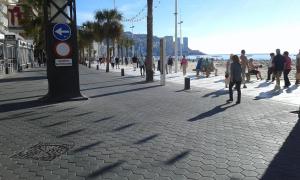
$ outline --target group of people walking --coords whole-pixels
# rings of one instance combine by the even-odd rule
[[[231,55],[226,65],[225,80],[225,85],[227,88],[229,84],[229,100],[226,102],[233,102],[233,86],[237,91],[237,99],[236,103],[239,104],[241,101],[241,86],[243,83],[243,88],[247,88],[246,84],[247,68],[249,73],[256,74],[257,78],[262,80],[261,72],[257,70],[259,68],[253,64],[253,59],[248,60],[245,54],[245,50],[241,50],[241,56],[239,57],[236,55]],[[274,53],[270,53],[270,60],[268,66],[268,72],[267,81],[271,81],[271,74],[272,76],[272,81],[276,80],[276,84],[274,90],[278,90],[281,89],[280,84],[280,79],[283,73],[284,81],[284,88],[288,88],[291,84],[289,78],[289,74],[291,70],[292,61],[289,56],[289,52],[285,51],[282,56],[280,49],[276,49],[276,56]],[[297,86],[300,82],[300,49],[299,53],[296,57],[296,79],[295,83]]]

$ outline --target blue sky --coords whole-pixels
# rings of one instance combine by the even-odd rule
[[[190,48],[200,50],[207,53],[216,53],[221,54],[238,53],[241,49],[245,49],[250,53],[266,53],[273,52],[277,47],[295,54],[300,48],[300,15],[299,11],[300,5],[300,0],[178,0],[178,10],[181,16],[182,23],[182,35],[189,38],[189,44]],[[168,35],[174,36],[175,32],[174,12],[175,10],[175,0],[154,0],[154,6],[158,6],[154,10],[154,35],[162,37]],[[87,20],[92,20],[95,11],[97,10],[113,8],[113,0],[77,0],[77,20],[79,24]],[[125,19],[133,17],[145,7],[147,0],[115,0],[117,9],[122,12]],[[134,23],[124,22],[125,31],[130,31],[130,26],[135,25],[134,33],[146,33],[146,19]],[[139,15],[139,19],[146,16],[146,10]],[[179,35],[179,25],[178,27],[178,37]]]

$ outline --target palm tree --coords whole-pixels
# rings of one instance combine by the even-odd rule
[[[153,80],[153,72],[152,67],[153,61],[152,63],[153,51],[153,0],[147,0],[147,36],[147,51],[146,68],[146,82],[152,82]]]
[[[88,50],[88,60],[90,60],[91,48],[94,38],[95,40],[94,27],[94,23],[89,21],[88,21],[84,23],[83,22],[82,29],[81,27],[78,31],[78,43],[80,51],[80,56],[82,59],[83,61],[84,57],[84,51],[86,47]],[[90,67],[90,63],[89,61],[89,65]]]
[[[123,25],[121,24],[122,16],[116,9],[110,10],[104,9],[106,10],[98,11],[97,11],[95,15],[96,23],[97,23],[103,27],[103,34],[106,40],[107,50],[107,61],[106,72],[109,72],[110,52],[109,47],[110,41],[112,41],[113,47],[113,53],[114,51],[114,46],[115,40],[119,38],[122,35],[123,31]]]

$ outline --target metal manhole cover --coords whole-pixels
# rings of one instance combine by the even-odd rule
[[[75,145],[66,144],[62,144],[46,143],[40,143],[38,144],[33,146],[29,148],[29,149],[14,155],[10,158],[29,159],[44,161],[51,161],[57,157],[65,153]]]

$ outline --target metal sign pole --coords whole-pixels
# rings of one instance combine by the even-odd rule
[[[48,89],[48,94],[43,98],[47,101],[58,101],[77,100],[84,99],[80,92],[79,78],[77,38],[76,11],[75,0],[44,0],[44,9],[46,44],[47,63]]]

